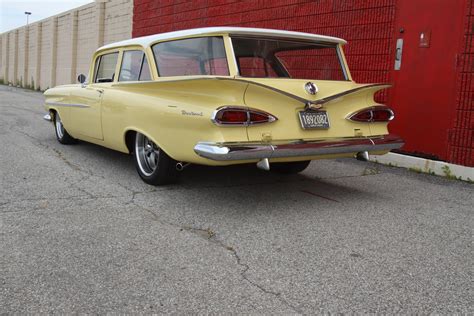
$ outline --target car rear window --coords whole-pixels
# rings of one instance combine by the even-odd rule
[[[299,40],[232,37],[232,41],[236,60],[239,68],[239,74],[244,77],[272,78],[277,77],[300,79],[327,80],[347,80],[343,62],[339,53],[337,44],[331,43],[322,43],[303,41]]]
[[[163,42],[156,44],[152,47],[158,72],[160,77],[173,76],[210,75],[228,76],[229,72],[223,39],[222,37],[201,37]]]

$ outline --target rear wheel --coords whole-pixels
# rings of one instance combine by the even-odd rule
[[[293,174],[301,172],[306,169],[309,165],[311,161],[298,161],[296,162],[275,163],[272,163],[271,166],[270,170],[271,170],[278,173],[287,174]]]
[[[59,113],[55,112],[54,114],[53,112],[55,130],[56,136],[58,141],[62,144],[72,144],[77,143],[77,140],[70,136],[64,127],[64,126],[60,117]]]
[[[143,180],[145,182],[152,185],[160,185],[172,183],[176,181],[178,177],[178,172],[176,169],[176,164],[177,162],[170,157],[160,148],[156,144],[143,134],[137,133],[136,132],[133,155],[134,155],[136,168],[140,176]]]

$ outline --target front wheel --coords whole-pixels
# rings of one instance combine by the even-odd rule
[[[54,124],[56,136],[58,141],[62,144],[73,144],[77,143],[77,140],[72,137],[65,129],[61,119],[59,113],[55,112],[53,116],[54,118]]]
[[[176,181],[178,177],[178,172],[176,169],[176,164],[177,162],[170,157],[160,148],[156,144],[143,134],[136,133],[134,150],[133,154],[135,159],[135,163],[138,173],[143,180],[145,182],[152,185],[160,185],[172,183]]]
[[[297,162],[276,163],[272,163],[271,166],[270,170],[271,170],[278,173],[287,174],[293,174],[301,172],[306,169],[309,165],[311,161],[295,161]]]

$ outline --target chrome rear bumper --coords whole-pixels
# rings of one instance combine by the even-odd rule
[[[213,160],[220,161],[249,160],[295,157],[317,156],[322,155],[355,153],[367,151],[369,152],[386,151],[400,148],[404,145],[404,141],[399,137],[390,133],[389,135],[366,137],[356,137],[308,141],[295,141],[275,144],[262,142],[260,143],[221,143],[199,142],[193,149],[199,156]]]

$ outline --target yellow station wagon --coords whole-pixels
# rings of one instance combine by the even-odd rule
[[[303,170],[315,159],[350,157],[367,160],[368,154],[381,155],[403,146],[403,140],[387,131],[387,123],[395,117],[391,109],[374,101],[374,93],[389,86],[381,84],[358,84],[353,81],[343,53],[344,39],[304,33],[264,29],[228,27],[214,27],[179,31],[131,39],[103,46],[94,54],[88,76],[82,75],[78,77],[80,84],[59,86],[45,91],[47,119],[54,123],[57,140],[63,144],[70,144],[82,140],[134,155],[137,172],[145,182],[156,185],[173,182],[181,170],[190,163],[217,166],[247,163],[256,163],[259,168],[285,173],[295,173]]]

